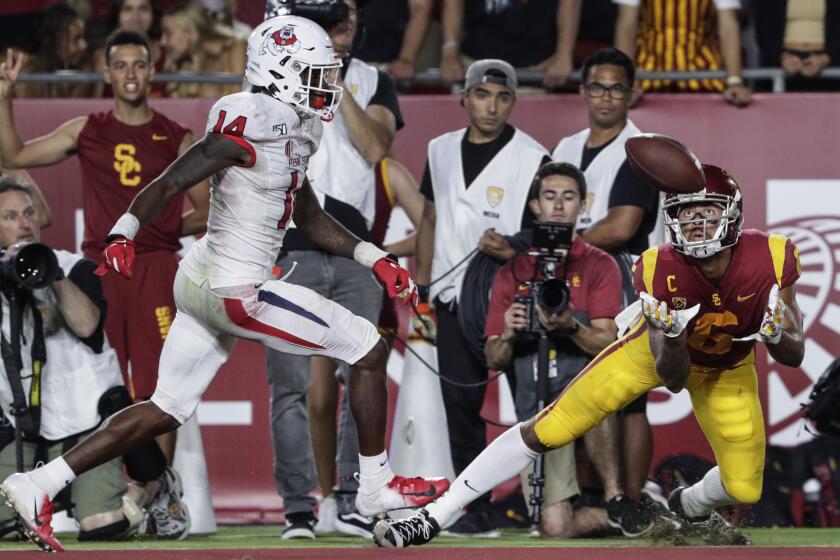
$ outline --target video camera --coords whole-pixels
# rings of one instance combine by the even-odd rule
[[[52,249],[46,245],[35,242],[21,242],[8,247],[0,247],[0,284],[9,283],[16,287],[33,290],[48,286],[55,278],[58,271],[58,261]]]
[[[569,289],[565,277],[557,277],[557,268],[565,260],[572,243],[573,224],[550,222],[535,222],[532,248],[527,251],[527,255],[537,257],[531,278],[523,282],[529,286],[529,295],[515,295],[514,302],[524,304],[529,322],[529,326],[525,332],[530,336],[545,331],[540,322],[535,302],[548,314],[559,314],[568,306],[570,299]]]
[[[266,18],[285,15],[300,16],[315,21],[328,32],[336,25],[349,17],[349,6],[342,0],[269,0],[266,9]]]

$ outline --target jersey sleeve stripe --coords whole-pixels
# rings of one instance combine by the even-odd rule
[[[786,253],[786,245],[787,237],[779,234],[770,234],[768,240],[769,247],[773,264],[776,283],[780,286],[782,286],[782,282]]]
[[[241,136],[230,134],[221,134],[225,137],[235,142],[241,146],[248,151],[251,159],[250,163],[246,164],[242,163],[235,164],[240,167],[247,168],[253,167],[255,164],[257,159],[255,150],[251,143],[243,137]]]
[[[658,260],[658,255],[659,247],[655,246],[645,251],[642,256],[643,270],[642,270],[644,286],[647,293],[653,294],[653,283],[657,260]]]

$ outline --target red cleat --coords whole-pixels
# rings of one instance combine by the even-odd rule
[[[415,508],[424,506],[434,501],[449,489],[450,483],[446,478],[424,478],[420,477],[408,478],[400,476],[394,476],[387,484],[371,493],[367,493],[364,488],[359,488],[356,500],[356,506],[360,514],[367,516],[372,516],[396,509]]]
[[[65,550],[53,534],[51,523],[53,512],[52,503],[48,495],[35,484],[26,473],[16,473],[9,476],[0,487],[0,492],[5,498],[7,505],[12,508],[17,518],[23,527],[24,533],[31,541],[42,549],[49,552],[61,552]]]

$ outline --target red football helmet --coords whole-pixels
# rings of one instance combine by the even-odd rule
[[[671,193],[666,196],[663,205],[665,224],[673,246],[679,252],[697,258],[705,258],[737,243],[740,236],[743,219],[742,194],[736,181],[728,172],[716,166],[703,164],[702,168],[705,176],[706,188],[695,193]],[[703,239],[690,241],[683,235],[683,228],[688,225],[702,223],[704,232],[707,221],[714,225],[715,220],[719,222],[714,235],[710,238],[705,235]],[[680,209],[687,205],[718,205],[722,210],[722,216],[709,217],[697,214],[686,219],[680,217]]]

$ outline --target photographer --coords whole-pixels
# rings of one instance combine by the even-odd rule
[[[57,263],[45,246],[29,246],[18,253],[19,244],[37,242],[40,236],[38,213],[30,190],[9,177],[0,177],[0,241],[4,254],[0,261],[0,298],[2,302],[2,374],[0,378],[0,404],[4,418],[0,430],[0,478],[19,470],[17,464],[22,457],[24,469],[32,469],[37,462],[54,458],[74,445],[101,422],[98,404],[103,393],[113,394],[115,386],[123,387],[116,355],[108,345],[103,332],[105,304],[99,279],[93,274],[94,264],[66,251],[54,251]],[[99,540],[119,538],[127,534],[132,525],[142,521],[142,513],[137,505],[142,491],[136,489],[137,499],[124,498],[127,488],[121,460],[115,459],[77,478],[63,502],[80,522],[79,540]],[[13,272],[15,264],[22,262],[38,276],[40,270],[47,287],[32,290]],[[16,524],[12,511],[4,503],[0,508],[0,523],[6,529]],[[49,257],[36,261],[28,249],[46,249],[34,257]],[[15,441],[16,426],[22,439],[21,451]]]
[[[615,340],[617,329],[614,318],[621,308],[621,278],[615,261],[605,252],[589,244],[571,228],[571,243],[565,256],[556,262],[536,256],[519,256],[501,268],[494,280],[485,329],[487,366],[497,370],[512,368],[516,375],[515,405],[519,421],[527,420],[537,412],[536,383],[537,355],[532,335],[544,328],[552,342],[549,354],[549,391],[547,402],[551,402],[593,357]],[[618,461],[615,417],[611,415],[584,437],[587,452],[603,483],[607,511],[588,507],[573,511],[570,499],[579,493],[576,479],[574,445],[568,445],[545,455],[545,484],[540,531],[543,536],[563,538],[578,536],[604,529],[608,524],[621,529],[627,535],[638,535],[651,524],[646,515],[622,494],[618,480]],[[528,206],[538,222],[574,224],[586,200],[586,180],[578,168],[568,163],[549,162],[540,168],[532,182]],[[551,313],[543,308],[547,286],[553,287],[555,292],[569,294],[565,308]],[[525,230],[516,236],[529,247],[534,245],[534,231]],[[530,501],[529,469],[522,473],[524,497]],[[553,279],[545,277],[552,269],[546,263],[554,263]]]

